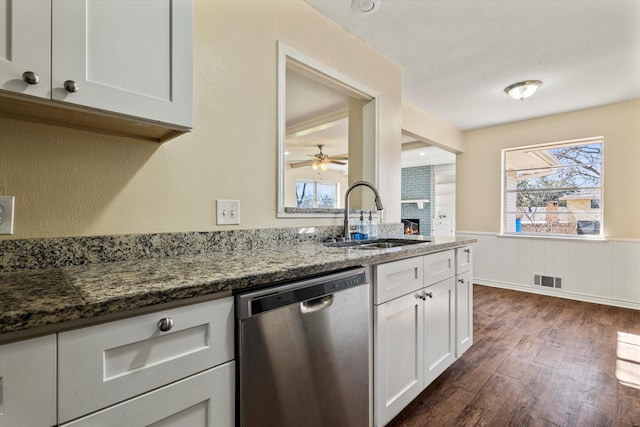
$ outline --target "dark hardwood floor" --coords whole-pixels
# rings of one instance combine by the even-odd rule
[[[640,426],[640,315],[639,311],[474,285],[474,345],[391,422],[388,427],[413,426],[493,426]]]

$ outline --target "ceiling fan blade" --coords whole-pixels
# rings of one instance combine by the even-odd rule
[[[331,159],[338,160],[348,160],[348,156],[346,155],[342,155],[340,156],[330,156]]]
[[[315,162],[315,160],[308,160],[310,161],[305,161],[295,162],[289,163],[289,167],[292,168],[296,168],[312,166]]]
[[[327,160],[329,161],[328,162],[340,165],[346,165],[347,163],[345,162],[337,161],[332,158],[331,158]]]

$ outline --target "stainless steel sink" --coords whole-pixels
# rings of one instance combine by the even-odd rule
[[[359,240],[339,242],[335,242],[326,244],[327,247],[335,247],[351,249],[374,250],[394,248],[399,248],[404,246],[431,242],[428,240],[416,240],[410,239],[388,238],[380,238],[382,239],[368,240]]]

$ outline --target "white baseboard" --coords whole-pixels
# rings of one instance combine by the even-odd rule
[[[524,285],[501,282],[493,280],[483,279],[474,277],[473,282],[475,284],[524,292],[567,299],[579,301],[599,304],[631,309],[640,310],[640,304],[627,301],[588,295],[553,289],[546,289],[539,286]]]

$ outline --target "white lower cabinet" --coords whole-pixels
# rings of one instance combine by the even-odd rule
[[[446,370],[455,360],[456,337],[455,296],[455,285],[454,276],[425,288],[425,308],[424,312],[425,336],[424,342],[425,352],[425,387]]]
[[[0,345],[0,427],[50,427],[56,425],[56,335],[50,335],[7,344]]]
[[[473,292],[472,271],[467,271],[456,276],[456,325],[457,329],[456,336],[456,357],[460,357],[463,353],[471,347],[473,343]]]
[[[460,357],[464,352],[472,346],[473,342],[473,248],[471,245],[456,249],[456,325],[457,329],[456,334],[456,357]]]
[[[374,307],[374,422],[376,426],[383,426],[415,398],[424,389],[424,305],[420,292],[413,292]]]
[[[118,409],[101,411],[98,420],[121,419],[131,426],[148,426],[139,412],[148,403],[164,409],[171,416],[175,411],[170,404],[172,399],[186,399],[185,404],[197,405],[211,398],[212,391],[208,388],[198,390],[204,380],[191,376],[233,360],[233,299],[229,297],[167,310],[60,333],[58,337],[58,423],[63,424],[116,404]],[[91,417],[91,421],[67,425],[104,425]],[[172,421],[158,424],[171,426],[184,425]],[[183,393],[182,389],[193,389],[192,395]],[[233,396],[233,388],[226,391]],[[185,384],[192,380],[193,387]],[[143,394],[150,392],[155,395]]]
[[[232,297],[228,297],[166,310],[8,344],[0,345],[0,427],[35,427],[70,426],[103,427],[116,426],[139,427],[233,427],[235,423],[234,308]]]
[[[234,425],[234,402],[235,362],[229,362],[222,365],[134,398],[63,425],[61,427],[117,427],[124,426],[183,427],[226,427]]]
[[[375,266],[374,285],[376,294],[374,315],[374,426],[383,427],[456,360],[458,347],[462,350],[473,341],[461,338],[459,347],[458,334],[463,333],[469,335],[469,330],[472,326],[472,312],[461,313],[470,302],[468,296],[457,297],[457,293],[471,289],[456,285],[456,255],[454,249],[424,256],[392,262]],[[401,288],[406,292],[399,297],[388,290]],[[397,281],[403,286],[394,287],[393,277],[411,278]],[[422,276],[422,282],[413,280]],[[459,326],[458,322],[465,322],[465,326]],[[407,275],[409,265],[412,273]]]

